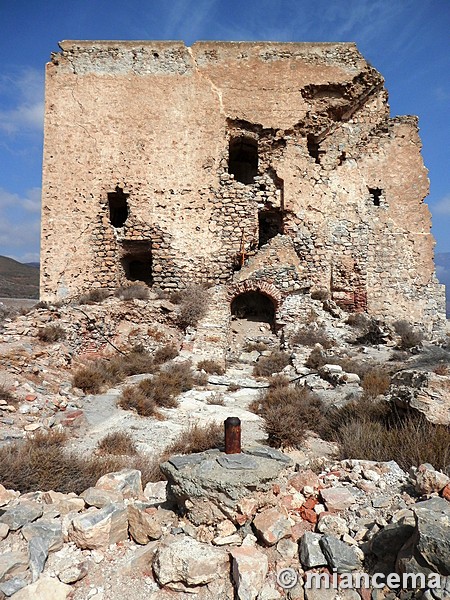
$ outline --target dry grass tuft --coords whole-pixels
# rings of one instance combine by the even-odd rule
[[[148,481],[161,480],[161,475],[157,476],[154,462],[150,458],[139,455],[130,457],[109,455],[103,456],[81,456],[64,449],[65,435],[59,432],[41,433],[36,433],[33,437],[0,448],[0,480],[6,487],[25,493],[39,490],[44,491],[53,490],[65,493],[74,492],[78,494],[95,484],[102,475],[126,468],[140,469],[144,486]]]
[[[325,349],[331,348],[334,344],[333,340],[328,335],[323,327],[317,327],[311,324],[302,327],[295,332],[291,339],[291,343],[295,345],[307,346],[311,347],[320,344]]]
[[[120,287],[115,291],[114,295],[120,299],[125,301],[134,299],[147,300],[149,297],[149,290],[147,286],[143,283],[137,283],[129,285]]]
[[[186,329],[188,326],[195,327],[198,323],[205,315],[208,307],[209,299],[209,294],[207,289],[200,285],[192,285],[183,290],[178,292],[176,298],[174,293],[171,297],[171,301],[175,302],[177,300],[180,307],[177,322],[181,328]]]
[[[254,401],[249,408],[261,416],[265,421],[264,428],[268,436],[269,445],[276,447],[300,447],[307,431],[318,427],[326,429],[326,418],[321,400],[306,388],[301,386],[293,387],[283,385],[271,387],[262,395],[259,401]]]
[[[79,296],[78,303],[82,305],[87,305],[91,304],[100,303],[110,296],[110,292],[108,290],[100,288],[94,288],[90,290],[90,291]]]
[[[100,440],[97,446],[100,454],[135,456],[137,452],[136,446],[132,438],[129,433],[116,431],[108,434]]]
[[[178,405],[177,396],[183,392],[190,390],[194,387],[195,381],[191,371],[191,367],[190,363],[174,363],[164,370],[157,373],[151,378],[143,380],[134,386],[129,386],[125,388],[119,401],[121,408],[134,410],[139,414],[143,416],[159,416],[158,408],[176,408]]]
[[[153,356],[153,361],[155,365],[160,365],[169,361],[177,357],[179,353],[178,350],[174,344],[167,344],[158,348],[155,352]]]
[[[37,333],[37,337],[42,341],[50,343],[65,339],[66,333],[64,329],[61,325],[57,324],[51,324],[39,329]]]
[[[219,448],[223,447],[224,443],[224,426],[216,423],[211,423],[206,425],[195,424],[190,426],[188,429],[181,433],[177,440],[167,447],[164,454],[169,456],[175,454],[187,454],[203,452],[210,449]]]
[[[284,351],[275,350],[268,356],[261,356],[253,369],[253,374],[256,376],[270,376],[274,373],[278,373],[290,364],[290,355]]]
[[[373,368],[364,374],[362,381],[362,386],[365,394],[368,398],[373,399],[380,395],[385,395],[389,389],[391,381],[391,376],[384,368]]]
[[[226,372],[222,365],[217,362],[213,360],[208,360],[206,359],[201,361],[197,365],[197,369],[202,370],[209,374],[223,375]]]
[[[247,352],[257,351],[260,352],[267,350],[267,344],[263,342],[255,342],[247,341],[245,345],[244,346],[244,350]]]
[[[415,413],[401,413],[391,404],[383,400],[372,400],[366,396],[359,401],[351,403],[339,409],[335,409],[328,414],[328,430],[320,432],[327,438],[337,442],[340,446],[340,458],[350,458],[379,461],[395,460],[406,471],[413,465],[417,466],[427,461],[438,469],[445,469],[450,463],[450,427],[442,425],[435,425],[427,421],[422,415]]]
[[[110,387],[122,381],[128,376],[145,373],[152,373],[155,369],[153,357],[147,352],[138,347],[125,354],[119,354],[114,355],[109,359],[99,359],[77,369],[72,378],[72,385],[81,389],[86,393],[93,394],[97,394]]]
[[[395,332],[401,337],[400,342],[398,346],[400,350],[409,350],[414,347],[421,345],[424,338],[424,334],[419,330],[413,328],[411,324],[404,320],[400,320],[393,324]]]

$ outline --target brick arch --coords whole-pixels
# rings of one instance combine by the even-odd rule
[[[272,284],[263,281],[251,280],[245,280],[229,287],[227,291],[227,298],[230,303],[238,296],[247,292],[256,292],[268,296],[274,303],[275,310],[277,310],[282,300],[282,292]]]

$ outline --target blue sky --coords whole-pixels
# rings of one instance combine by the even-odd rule
[[[24,261],[38,261],[44,81],[44,66],[62,39],[180,39],[189,45],[198,40],[355,41],[362,53],[384,76],[389,94],[392,115],[418,114],[425,162],[431,182],[431,193],[427,200],[433,215],[433,229],[437,242],[437,252],[450,252],[450,0],[126,0],[83,0],[52,2],[48,0],[0,0],[0,21],[3,27],[0,42],[0,253]]]

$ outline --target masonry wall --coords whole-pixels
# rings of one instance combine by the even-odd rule
[[[189,48],[178,42],[64,42],[47,67],[43,185],[41,294],[43,299],[67,298],[95,286],[114,288],[136,278],[163,289],[175,289],[191,281],[228,284],[254,279],[269,283],[286,295],[318,288],[328,289],[336,302],[349,311],[367,311],[375,315],[440,324],[445,313],[443,288],[436,281],[429,211],[423,201],[428,192],[427,172],[422,161],[415,117],[390,118],[382,76],[364,61],[353,44],[313,44],[200,42]],[[244,184],[231,173],[233,144],[247,152],[257,151],[257,165]],[[125,197],[127,216],[125,222],[111,223],[109,201]]]

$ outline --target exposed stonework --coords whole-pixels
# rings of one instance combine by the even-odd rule
[[[444,293],[435,276],[429,211],[423,200],[428,192],[427,172],[422,162],[416,117],[390,117],[382,76],[362,58],[354,44],[198,42],[189,48],[181,42],[88,42],[66,41],[47,67],[45,135],[43,179],[41,299],[67,298],[95,286],[113,288],[135,278],[164,289],[175,289],[191,281],[228,285],[230,299],[238,289],[260,289],[278,305],[282,298],[316,288],[329,289],[333,300],[348,311],[366,311],[376,316],[427,323],[437,330],[445,317]],[[269,286],[273,293],[264,292],[261,286]]]

